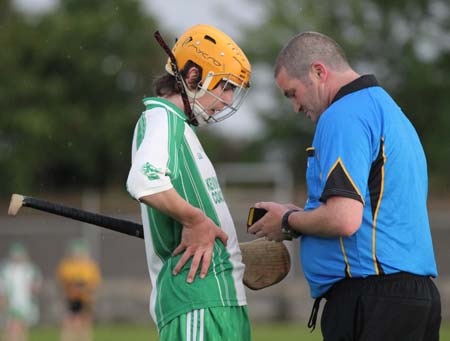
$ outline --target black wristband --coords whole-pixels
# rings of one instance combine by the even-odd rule
[[[287,239],[291,239],[300,237],[302,234],[299,232],[292,230],[290,225],[288,221],[289,217],[292,213],[300,211],[299,209],[290,209],[284,213],[282,218],[281,225],[281,229],[283,233],[287,238]]]

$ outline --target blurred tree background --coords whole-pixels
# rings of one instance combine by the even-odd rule
[[[93,0],[62,0],[54,11],[40,16],[30,16],[16,11],[9,0],[0,0],[0,40],[2,48],[0,55],[0,144],[1,192],[8,193],[15,191],[38,191],[42,188],[49,189],[69,189],[77,187],[96,187],[101,188],[115,184],[124,187],[125,172],[130,163],[130,141],[135,123],[143,107],[140,99],[150,94],[152,76],[161,71],[162,51],[153,41],[152,33],[157,29],[155,19],[145,14],[138,1]]]
[[[153,38],[152,33],[161,27],[157,20],[142,9],[142,4],[136,0],[61,0],[55,9],[42,15],[29,15],[16,10],[10,0],[0,0],[0,164],[0,194],[8,195],[12,192],[70,189],[85,187],[105,188],[113,186],[123,189],[130,161],[130,144],[134,125],[143,107],[140,99],[151,94],[151,78],[160,73],[166,57]],[[279,51],[292,36],[301,31],[310,30],[319,31],[331,36],[342,45],[355,69],[361,73],[375,73],[380,82],[395,98],[418,130],[428,157],[431,185],[448,192],[450,184],[450,95],[450,4],[443,0],[344,0],[338,3],[331,0],[260,0],[252,0],[264,9],[265,16],[259,27],[243,27],[243,38],[239,43],[248,54],[255,70],[263,70],[270,78],[273,63]],[[222,135],[199,130],[213,161],[245,162],[267,160],[284,160],[294,169],[298,183],[303,183],[305,158],[304,151],[311,141],[314,127],[301,115],[292,113],[289,103],[282,97],[272,81],[261,84],[253,82],[254,91],[270,92],[272,100],[262,108],[256,108],[265,128],[256,138],[243,140],[231,140]],[[173,36],[168,32],[163,32],[169,43]]]

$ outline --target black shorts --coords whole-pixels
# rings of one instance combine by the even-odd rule
[[[366,278],[350,279],[345,279],[335,284],[325,296],[327,301],[324,307],[321,319],[321,327],[324,341],[356,341],[399,341],[403,340],[414,341],[438,341],[441,321],[441,306],[439,293],[432,280],[428,277],[414,275],[406,273],[399,273],[390,275],[370,276]]]
[[[85,302],[81,300],[77,299],[70,299],[72,300],[68,300],[67,305],[68,303],[68,310],[73,314],[80,314],[84,312],[86,312],[90,310],[90,305]]]

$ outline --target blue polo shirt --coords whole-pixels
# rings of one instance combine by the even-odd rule
[[[301,238],[300,250],[303,270],[309,283],[313,299],[322,296],[336,282],[346,277],[358,278],[372,275],[389,274],[403,271],[419,275],[437,276],[437,272],[427,212],[427,167],[425,155],[419,138],[413,126],[395,102],[378,84],[374,75],[365,75],[341,88],[330,106],[323,113],[318,121],[312,145],[307,151],[308,155],[307,173],[308,199],[304,210],[312,210],[325,203],[330,196],[341,196],[360,201],[364,206],[362,223],[356,233],[349,237],[327,238],[306,235]]]

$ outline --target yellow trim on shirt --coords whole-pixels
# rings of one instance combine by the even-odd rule
[[[376,274],[379,275],[380,273],[376,257],[376,227],[377,219],[381,202],[383,196],[384,188],[384,167],[386,160],[386,158],[384,150],[384,138],[382,138],[382,143],[381,147],[382,149],[383,165],[381,168],[381,182],[380,193],[375,210],[373,219],[372,240],[372,255]]]
[[[363,204],[364,205],[365,205],[365,201],[360,192],[358,188],[349,174],[340,157],[339,157],[333,165],[327,175],[327,179],[328,179],[333,170],[337,167],[338,164],[340,164],[342,168],[348,179],[357,193],[361,200]]]
[[[345,248],[343,242],[343,238],[341,237],[339,237],[340,244],[343,256],[344,256],[344,261],[346,265],[346,272],[349,277],[352,277],[350,269],[350,265],[348,261],[347,254],[346,256]]]

